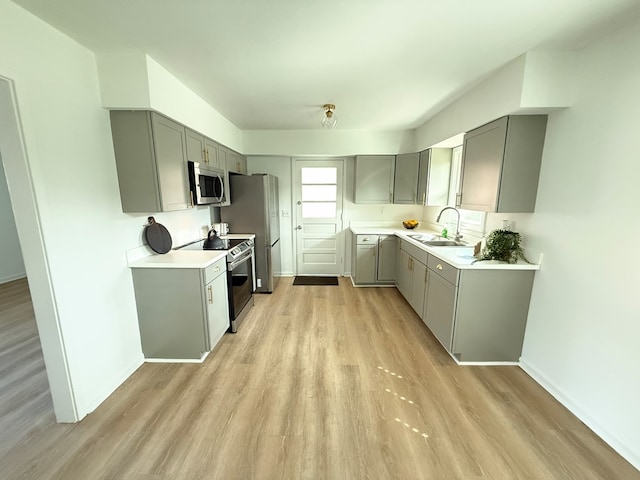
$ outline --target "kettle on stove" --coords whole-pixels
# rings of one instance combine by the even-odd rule
[[[224,244],[222,240],[218,235],[217,231],[214,229],[210,229],[207,235],[207,237],[204,241],[203,248],[205,250],[211,250],[222,249],[224,248]]]

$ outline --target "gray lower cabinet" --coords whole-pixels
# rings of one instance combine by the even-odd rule
[[[355,285],[392,284],[395,282],[396,238],[394,235],[361,235],[353,235],[352,258],[352,278]]]
[[[409,153],[407,154],[401,154],[396,156],[395,165],[393,200],[393,204],[416,204],[417,200],[419,161],[419,153]]]
[[[111,125],[122,209],[126,213],[143,213],[182,210],[193,206],[190,196],[188,185],[186,159],[186,132],[184,126],[154,112],[144,111],[110,111]]]
[[[407,299],[410,297],[411,291],[412,274],[411,271],[411,256],[406,251],[401,248],[402,242],[401,240],[398,251],[397,266],[397,271],[396,275],[397,281],[397,286],[402,295]]]
[[[393,155],[359,155],[355,157],[355,174],[354,197],[354,203],[363,204],[390,204],[393,200],[395,161],[396,157]]]
[[[376,244],[371,244],[369,245],[356,245],[356,263],[354,281],[355,285],[370,284],[374,284],[376,279]]]
[[[422,205],[433,206],[443,206],[447,205],[449,192],[452,158],[452,149],[446,148],[433,148],[420,152],[419,162],[418,185],[417,203]]]
[[[454,268],[432,256],[429,256],[426,290],[426,301],[424,307],[423,320],[431,331],[447,350],[451,351],[455,314],[457,289],[458,271]],[[445,268],[448,273],[454,273],[444,276],[443,274]]]
[[[428,272],[423,320],[442,345],[460,361],[501,361],[518,362],[521,353],[534,275],[534,271],[520,270],[485,270],[467,269],[459,270],[431,255],[428,260]]]
[[[379,283],[392,283],[396,281],[396,261],[398,245],[398,238],[394,235],[378,235],[377,260],[376,281]]]
[[[424,305],[426,278],[426,266],[428,255],[425,251],[401,239],[398,252],[397,275],[397,282],[399,290],[418,315],[422,318]]]
[[[456,202],[456,206],[463,209],[495,212],[530,213],[534,211],[547,119],[547,115],[514,115],[501,118],[466,133],[464,137],[461,189]]]
[[[229,327],[229,317],[226,272],[226,259],[222,258],[205,269],[185,268],[136,268],[132,269],[142,348],[145,358],[149,359],[200,360],[208,351],[212,350]]]

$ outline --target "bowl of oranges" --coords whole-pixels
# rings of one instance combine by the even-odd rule
[[[416,228],[419,224],[420,223],[416,220],[414,219],[410,219],[408,220],[404,220],[402,223],[405,229],[412,229]]]

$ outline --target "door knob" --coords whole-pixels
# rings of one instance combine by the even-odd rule
[[[303,203],[301,201],[297,201],[297,205],[301,205]]]
[[[302,230],[302,225],[299,225],[295,228],[298,230]]]

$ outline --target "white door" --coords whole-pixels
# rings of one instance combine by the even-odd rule
[[[296,257],[297,275],[341,275],[343,271],[344,236],[342,232],[343,184],[344,160],[294,160],[294,197],[296,216]]]

